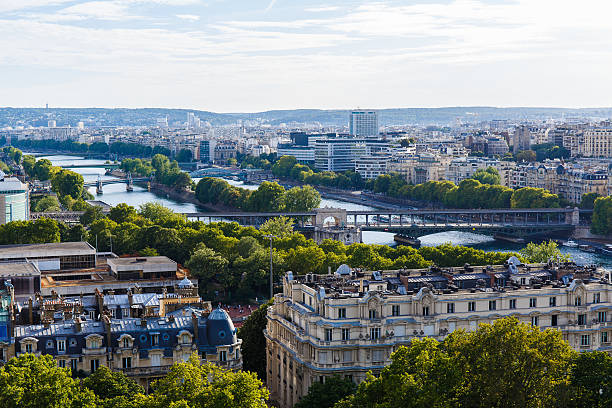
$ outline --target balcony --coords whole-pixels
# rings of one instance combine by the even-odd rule
[[[128,376],[132,376],[136,377],[141,376],[162,376],[168,373],[172,365],[165,365],[161,366],[143,367],[119,368],[113,368],[114,371],[118,371],[122,372]]]
[[[82,351],[84,355],[102,355],[106,353],[106,348],[104,347],[101,347],[97,348],[84,348]]]

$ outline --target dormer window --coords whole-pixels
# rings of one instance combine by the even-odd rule
[[[191,342],[190,336],[186,334],[182,335],[182,342],[183,344],[187,344]]]
[[[32,353],[33,351],[33,347],[32,343],[26,343],[25,346],[25,352],[28,353]]]
[[[130,342],[128,338],[124,338],[123,341],[123,348],[129,348],[130,346]]]
[[[577,296],[575,300],[575,306],[581,306],[582,304],[582,300],[580,296]]]
[[[65,352],[66,350],[66,340],[64,339],[59,339],[61,340],[57,340],[57,351],[60,352]]]

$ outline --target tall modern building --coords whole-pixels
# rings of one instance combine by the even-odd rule
[[[27,184],[22,183],[19,179],[12,177],[7,177],[0,169],[0,225],[13,221],[24,221],[29,219],[29,193]]]
[[[350,113],[349,131],[351,135],[357,137],[373,137],[377,136],[379,132],[378,121],[378,115],[376,111],[370,110],[355,110]]]

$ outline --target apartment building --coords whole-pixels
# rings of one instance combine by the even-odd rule
[[[454,157],[449,155],[444,155],[431,152],[423,152],[415,155],[398,155],[388,162],[387,166],[390,172],[398,173],[404,176],[404,177],[409,184],[419,184],[434,180],[443,180],[446,176],[446,171],[451,161]]]
[[[587,157],[601,157],[608,158],[612,157],[612,127],[602,127],[600,128],[592,128],[584,130],[583,143],[583,155]]]
[[[399,346],[408,344],[414,339],[429,337],[442,340],[456,329],[475,330],[480,323],[490,323],[499,318],[513,316],[524,322],[540,327],[561,330],[564,339],[576,350],[612,350],[612,288],[610,278],[595,267],[579,267],[572,263],[523,265],[515,258],[510,258],[505,265],[436,269],[362,272],[342,265],[334,274],[295,276],[290,272],[283,278],[283,293],[276,295],[267,315],[268,323],[265,333],[267,344],[267,384],[273,399],[283,407],[291,407],[304,396],[313,382],[324,382],[328,376],[339,375],[359,383],[365,379],[368,372],[378,373],[391,362],[390,356]]]
[[[359,173],[363,179],[367,180],[374,179],[381,175],[389,173],[388,168],[388,164],[392,157],[391,155],[385,154],[375,154],[368,156],[360,157],[355,160],[355,172]]]
[[[486,158],[469,157],[455,158],[450,162],[446,172],[445,179],[458,185],[462,180],[472,177],[479,169],[485,170],[490,167],[498,168],[500,163],[498,160]]]

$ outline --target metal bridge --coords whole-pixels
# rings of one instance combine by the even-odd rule
[[[425,235],[452,230],[479,233],[489,235],[500,234],[516,237],[526,237],[542,235],[549,235],[554,233],[565,234],[572,232],[580,223],[582,215],[588,215],[591,211],[574,208],[532,209],[480,209],[394,210],[350,211],[333,208],[323,208],[310,212],[280,213],[237,212],[215,213],[182,213],[188,220],[210,222],[229,222],[234,221],[244,226],[259,226],[269,219],[284,216],[294,219],[299,229],[308,230],[327,227],[345,229],[358,228],[362,230],[389,231],[416,238]],[[62,212],[58,213],[31,213],[31,219],[47,217],[67,222],[76,222],[83,212]]]
[[[204,168],[191,172],[190,176],[194,178],[213,177],[221,178],[226,177],[231,177],[246,178],[246,171],[242,169],[236,168],[208,167],[210,168]]]
[[[189,220],[218,221],[235,221],[243,225],[259,226],[268,219],[283,216],[292,217],[300,228],[310,228],[331,226],[337,228],[359,228],[363,230],[381,230],[399,233],[413,237],[417,237],[439,232],[454,230],[486,234],[500,234],[519,237],[534,236],[553,232],[566,233],[571,232],[580,222],[580,211],[576,208],[538,209],[481,209],[391,210],[349,211],[340,209],[324,208],[312,212],[286,213],[191,213],[184,214]]]
[[[101,183],[102,186],[106,185],[115,184],[130,184],[130,180],[128,179],[112,179],[108,180],[103,180],[83,183],[84,187],[92,187],[97,186]],[[132,177],[131,182],[147,182],[151,180],[151,178],[147,177],[142,177],[140,178],[133,178]]]
[[[61,165],[61,167],[67,169],[88,168],[103,168],[108,170],[112,170],[120,168],[120,164],[110,163],[106,164],[89,164],[91,165],[83,164],[73,164]]]

